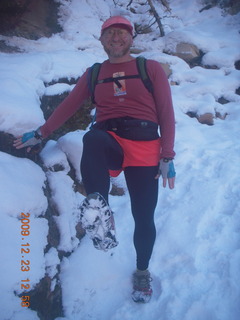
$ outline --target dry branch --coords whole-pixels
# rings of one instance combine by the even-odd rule
[[[152,2],[152,0],[148,0],[148,3],[155,18],[159,28],[160,32],[160,36],[163,37],[165,34],[161,21],[161,19],[156,10]]]

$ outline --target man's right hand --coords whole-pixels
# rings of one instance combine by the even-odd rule
[[[26,147],[30,147],[26,150],[29,152],[34,145],[41,144],[41,143],[43,139],[41,133],[40,128],[39,128],[35,131],[33,131],[25,133],[21,136],[17,137],[18,138],[14,141],[13,146],[17,148],[15,149],[20,149]]]

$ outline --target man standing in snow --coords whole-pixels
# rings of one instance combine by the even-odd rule
[[[133,288],[132,299],[137,302],[146,302],[150,300],[152,293],[150,272],[148,270],[156,235],[154,220],[154,212],[157,204],[158,192],[158,178],[162,175],[164,188],[168,184],[170,189],[174,189],[175,174],[173,159],[175,154],[173,150],[174,143],[175,123],[170,90],[167,78],[162,68],[158,62],[151,60],[146,60],[146,69],[153,88],[153,92],[148,91],[139,75],[136,59],[130,55],[130,50],[133,40],[133,27],[128,20],[120,16],[114,16],[103,22],[100,40],[109,59],[102,63],[94,95],[96,107],[96,122],[83,138],[83,152],[81,162],[81,172],[87,196],[80,209],[81,220],[87,232],[93,240],[95,247],[105,251],[117,245],[114,230],[114,225],[112,213],[108,203],[108,196],[110,185],[110,175],[117,176],[123,169],[131,201],[132,214],[135,222],[134,239],[137,269],[133,275]],[[70,94],[57,108],[43,126],[32,132],[26,133],[15,141],[16,148],[30,147],[39,143],[70,118],[91,94],[89,87],[89,68],[81,77]],[[159,128],[161,137],[157,134]]]

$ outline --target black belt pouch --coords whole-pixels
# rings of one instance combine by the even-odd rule
[[[133,140],[138,141],[148,141],[155,140],[159,138],[158,129],[158,125],[152,121],[146,120],[137,119],[128,117],[121,118],[117,118],[109,119],[105,121],[95,123],[92,127],[92,129],[98,129],[107,131],[111,131],[115,133],[119,136],[125,139]]]

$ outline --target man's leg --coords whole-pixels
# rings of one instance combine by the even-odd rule
[[[148,267],[149,261],[151,257],[156,236],[156,231],[154,221],[154,212],[156,207],[158,195],[158,181],[155,177],[157,173],[158,167],[127,167],[125,170],[125,176],[131,200],[131,207],[135,223],[134,238],[134,244],[137,256],[137,269],[142,270],[146,270]]]
[[[123,153],[122,149],[118,143],[111,135],[104,131],[96,129],[92,129],[85,134],[83,138],[83,152],[81,162],[81,172],[84,186],[87,194],[98,192],[108,201],[108,196],[110,185],[109,169],[115,170],[120,169],[123,161]]]
[[[116,170],[121,168],[123,157],[122,149],[116,140],[111,135],[104,131],[96,129],[93,129],[86,133],[83,139],[83,153],[81,163],[81,169],[82,177],[87,196],[82,203],[80,207],[80,220],[84,229],[92,240],[95,248],[106,251],[115,247],[118,243],[115,234],[115,227],[113,214],[108,204],[108,197],[110,182],[109,169]]]

